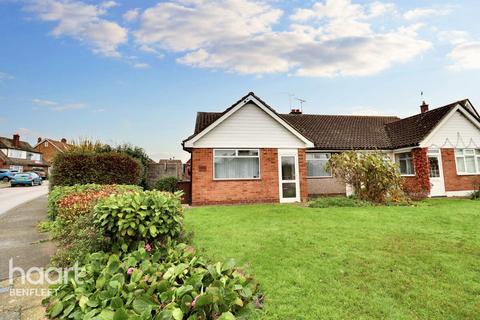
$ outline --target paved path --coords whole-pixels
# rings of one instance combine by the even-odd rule
[[[55,246],[53,242],[48,241],[49,237],[47,233],[38,233],[37,228],[38,221],[46,219],[47,209],[47,196],[43,195],[20,205],[0,215],[0,316],[0,320],[33,320],[44,318],[44,310],[40,303],[45,296],[46,284],[34,285],[28,283],[22,284],[18,273],[14,274],[15,278],[13,289],[18,290],[26,289],[20,293],[12,291],[9,280],[1,281],[9,277],[9,260],[13,257],[13,266],[21,268],[26,271],[32,267],[46,267],[50,260],[50,256],[55,252]]]
[[[48,180],[41,185],[43,186],[25,187],[21,186],[12,188],[10,187],[0,189],[0,216],[7,212],[9,210],[21,204],[44,195],[48,194]],[[0,224],[1,231],[3,228]]]
[[[16,267],[28,268],[33,267],[45,267],[49,262],[49,256],[54,253],[54,244],[47,241],[50,236],[46,233],[39,233],[37,230],[37,225],[40,220],[46,219],[47,201],[47,197],[45,195],[16,207],[0,216],[0,280],[8,278],[9,262],[10,258],[13,258],[13,265]]]

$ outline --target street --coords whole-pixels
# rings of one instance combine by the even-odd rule
[[[48,192],[48,181],[44,181],[44,182],[41,186],[27,187],[13,187],[15,188],[8,187],[0,189],[0,216],[9,210],[21,204],[47,194]]]

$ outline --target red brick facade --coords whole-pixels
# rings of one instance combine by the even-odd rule
[[[266,203],[279,202],[279,193],[278,150],[270,148],[260,149],[260,179],[242,180],[213,180],[213,153],[212,149],[204,148],[192,149],[192,205],[223,204],[256,203]],[[298,155],[299,163],[301,197],[302,201],[307,199],[308,193],[306,182],[306,161],[304,149],[299,149]]]
[[[459,191],[474,190],[475,188],[475,184],[480,184],[480,175],[458,175],[456,169],[455,153],[453,148],[441,148],[441,154],[443,166],[443,171],[446,191]]]
[[[260,149],[260,179],[244,180],[213,180],[213,154],[212,149],[207,149],[201,148],[192,150],[192,205],[221,204],[253,203],[264,202],[279,202],[278,163],[278,154],[277,149]]]

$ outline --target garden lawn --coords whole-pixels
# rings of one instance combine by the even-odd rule
[[[258,318],[265,319],[480,319],[480,201],[440,199],[427,201],[416,207],[376,207],[315,209],[291,205],[261,205],[200,207],[186,211],[186,230],[194,232],[193,243],[209,257],[215,259],[233,258],[260,282],[266,294],[265,308]]]

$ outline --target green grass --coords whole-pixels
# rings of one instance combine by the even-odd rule
[[[430,200],[415,207],[375,207],[315,209],[291,205],[224,206],[196,208],[186,211],[186,230],[194,232],[193,243],[212,259],[234,258],[259,280],[266,294],[266,305],[259,318],[266,319],[480,319],[480,202],[469,200],[443,200]]]

